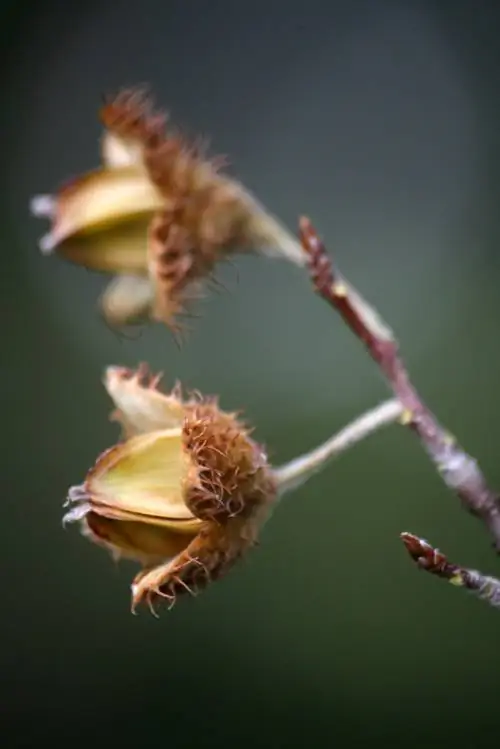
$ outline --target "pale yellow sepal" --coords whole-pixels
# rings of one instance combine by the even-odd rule
[[[174,428],[136,436],[110,449],[100,456],[85,482],[85,489],[88,493],[92,510],[111,518],[136,520],[170,527],[178,531],[190,530],[201,525],[185,504],[184,495],[187,482],[196,475],[196,470],[183,447],[181,428]]]
[[[106,369],[104,380],[104,384],[117,409],[114,416],[121,422],[128,436],[155,431],[181,427],[185,414],[185,410],[181,400],[172,395],[166,395],[157,389],[159,377],[153,377],[145,381],[141,370],[131,374],[129,370],[116,366],[111,366]]]
[[[138,217],[125,219],[120,222],[102,226],[100,230],[87,230],[70,236],[59,244],[57,251],[67,259],[76,264],[93,270],[123,275],[136,274],[138,278],[144,278],[151,289],[150,297],[153,294],[152,287],[147,276],[147,234],[150,217],[150,213]]]
[[[165,198],[160,195],[143,170],[132,166],[109,169],[99,169],[89,172],[62,188],[54,198],[54,225],[52,231],[41,240],[41,248],[46,252],[53,250],[65,240],[76,235],[98,232],[113,224],[142,217],[151,217],[156,210],[165,206]]]
[[[191,536],[184,532],[179,533],[163,526],[133,521],[119,521],[91,512],[84,519],[82,528],[84,535],[95,543],[108,549],[116,559],[125,558],[134,559],[141,562],[147,566],[174,558],[185,549],[197,532],[197,527]]]
[[[103,162],[106,167],[113,169],[134,166],[142,168],[143,162],[143,149],[141,145],[137,140],[127,139],[118,136],[113,132],[105,131],[102,137],[101,146],[101,153]]]
[[[151,309],[154,299],[154,289],[149,279],[143,276],[121,275],[113,279],[107,286],[100,299],[100,306],[105,319],[111,326],[119,326],[143,323],[149,318]]]

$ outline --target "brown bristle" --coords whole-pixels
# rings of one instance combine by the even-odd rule
[[[138,141],[142,147],[144,165],[151,180],[165,198],[166,209],[155,217],[150,230],[149,255],[149,268],[156,286],[156,301],[154,316],[168,324],[172,323],[175,314],[183,309],[186,298],[186,289],[194,282],[207,276],[217,262],[232,252],[246,250],[250,243],[250,231],[251,211],[238,184],[218,174],[222,158],[206,159],[200,144],[190,144],[181,136],[168,130],[166,115],[155,112],[152,103],[143,91],[126,90],[107,102],[101,111],[101,120],[107,129],[121,138]]]
[[[233,518],[224,527],[212,522],[207,522],[199,533],[182,553],[170,562],[151,570],[144,570],[137,575],[133,583],[133,597],[132,604],[133,610],[141,602],[146,601],[154,614],[154,604],[163,599],[168,601],[170,608],[175,604],[178,596],[187,594],[196,595],[208,585],[221,577],[256,543],[260,522],[260,518],[242,520]]]
[[[183,291],[193,274],[192,270],[195,256],[191,239],[185,227],[175,220],[175,212],[164,211],[155,216],[150,226],[149,253],[148,263],[150,271],[155,280],[156,287],[155,304],[153,312],[154,317],[159,320],[172,321],[178,313],[182,312],[184,298]]]
[[[99,118],[106,129],[122,138],[140,141],[144,146],[159,142],[162,138],[168,119],[167,114],[153,111],[152,102],[145,88],[123,89],[115,96],[105,98],[105,102],[99,113]]]
[[[224,522],[233,517],[249,517],[258,508],[272,501],[276,492],[271,473],[268,468],[265,453],[250,437],[244,426],[231,414],[222,412],[214,401],[188,404],[183,427],[184,443],[189,453],[195,460],[199,469],[199,484],[187,488],[186,504],[197,517]]]

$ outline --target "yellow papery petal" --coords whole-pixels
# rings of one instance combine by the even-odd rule
[[[196,470],[183,447],[182,430],[178,428],[139,435],[106,451],[91,470],[85,483],[85,489],[89,496],[91,509],[106,516],[124,520],[131,519],[163,525],[179,530],[187,529],[194,516],[187,507],[184,500],[185,490],[190,478],[196,479]]]
[[[107,322],[113,326],[129,325],[143,322],[149,317],[154,295],[154,290],[148,277],[122,275],[115,278],[110,282],[101,296],[100,305],[103,314]]]
[[[91,511],[85,518],[83,528],[84,534],[97,544],[109,549],[117,557],[124,557],[138,560],[147,565],[153,564],[173,558],[183,551],[191,541],[195,534],[177,533],[171,529],[155,525],[132,521],[119,521],[108,518]]]
[[[113,133],[106,131],[103,135],[101,145],[101,150],[103,162],[107,168],[113,169],[131,166],[142,167],[142,149],[141,145],[138,141],[131,139],[125,139]]]
[[[58,252],[74,263],[94,270],[112,273],[127,274],[146,274],[147,258],[147,232],[149,221],[148,216],[143,216],[133,219],[129,218],[119,223],[114,223],[108,226],[104,226],[98,231],[76,234],[59,243]]]
[[[198,532],[203,522],[202,520],[196,517],[181,518],[161,517],[153,515],[147,515],[139,513],[110,504],[103,503],[97,499],[94,499],[86,504],[77,505],[64,516],[63,521],[67,523],[83,520],[88,514],[92,512],[104,518],[118,522],[135,522],[148,525],[166,528],[178,534],[194,534]]]
[[[152,378],[149,382],[145,382],[141,371],[134,373],[122,367],[107,367],[104,379],[105,386],[117,409],[116,417],[123,425],[128,436],[181,426],[183,422],[185,411],[181,401],[173,395],[167,396],[156,389],[158,378]]]
[[[135,167],[124,167],[113,169],[98,169],[81,176],[62,188],[54,198],[53,221],[52,231],[41,240],[41,248],[46,252],[53,250],[65,240],[76,235],[101,231],[110,225],[142,216],[150,216],[161,207],[165,207],[165,201],[143,171]]]

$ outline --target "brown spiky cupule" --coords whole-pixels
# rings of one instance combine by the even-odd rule
[[[221,411],[214,399],[186,405],[186,413],[183,426],[184,446],[198,467],[198,484],[187,487],[186,504],[199,519],[221,522],[236,517],[249,517],[260,507],[266,504],[275,496],[276,486],[264,450],[250,438],[249,432],[238,420],[235,415]]]
[[[167,599],[173,606],[178,595],[188,593],[195,594],[227,572],[256,543],[260,529],[266,518],[277,493],[277,487],[264,450],[250,438],[248,431],[235,415],[220,410],[215,399],[192,400],[185,404],[183,428],[184,447],[197,467],[197,481],[191,476],[185,488],[187,505],[193,514],[204,521],[202,528],[188,546],[171,562],[154,569],[145,569],[136,576],[133,585],[133,607],[145,599],[154,612],[154,604],[159,598]]]
[[[267,515],[266,508],[260,507],[252,517],[231,517],[222,525],[212,521],[206,521],[195,538],[191,542],[188,547],[170,562],[162,567],[141,570],[135,577],[132,587],[132,609],[144,601],[148,603],[153,613],[155,613],[154,604],[165,598],[171,607],[175,604],[178,596],[188,594],[195,596],[211,583],[216,581],[229,571],[257,542],[259,530]]]
[[[224,160],[205,158],[202,145],[188,144],[183,137],[167,128],[168,117],[164,114],[155,112],[147,95],[141,90],[125,90],[105,103],[101,111],[101,120],[106,129],[125,141],[140,143],[143,163],[150,179],[165,198],[165,209],[156,215],[150,227],[149,267],[157,283],[157,299],[153,315],[159,319],[171,319],[173,315],[183,311],[189,298],[185,289],[198,280],[210,275],[215,264],[230,253],[250,249],[252,242],[253,209],[242,188],[235,182],[218,174]]]

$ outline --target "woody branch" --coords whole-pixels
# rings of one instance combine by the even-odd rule
[[[398,343],[393,333],[379,315],[341,275],[332,263],[323,243],[309,220],[305,217],[300,220],[300,236],[303,247],[309,258],[309,268],[316,292],[333,308],[338,312],[346,323],[362,342],[380,369],[402,409],[400,421],[415,433],[447,486],[456,493],[467,510],[483,521],[493,540],[496,550],[500,553],[500,495],[488,486],[476,460],[469,455],[440,423],[422,399],[411,381],[407,370],[399,353]],[[408,534],[402,534],[408,551],[410,547],[406,541]]]

